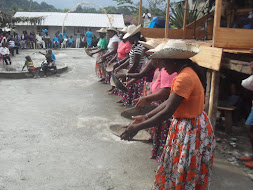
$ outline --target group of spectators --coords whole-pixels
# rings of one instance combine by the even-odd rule
[[[158,165],[156,177],[152,189],[208,189],[209,185],[214,153],[215,142],[214,133],[209,119],[204,110],[204,100],[205,76],[203,70],[195,63],[188,59],[199,52],[199,48],[193,45],[184,42],[180,40],[169,40],[159,44],[154,40],[147,41],[142,35],[140,31],[140,26],[131,25],[120,30],[110,27],[106,29],[102,28],[98,31],[100,38],[96,48],[87,48],[86,53],[90,56],[97,54],[95,70],[100,82],[104,84],[111,84],[112,88],[108,90],[109,94],[116,95],[122,98],[119,102],[124,106],[132,105],[137,109],[142,108],[150,104],[155,106],[154,110],[144,115],[133,117],[134,121],[125,127],[125,131],[120,135],[122,140],[130,140],[137,134],[139,130],[148,129],[152,137],[153,144],[150,159],[157,159]]]

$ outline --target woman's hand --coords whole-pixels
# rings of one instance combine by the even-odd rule
[[[138,132],[139,131],[136,126],[136,125],[131,124],[127,126],[124,126],[122,127],[126,128],[124,132],[120,135],[121,139],[125,140],[129,140],[128,141],[132,139]]]
[[[104,62],[106,57],[105,56],[101,56],[101,62]]]
[[[114,70],[114,74],[118,74],[116,73],[121,69],[117,68]]]
[[[134,124],[138,124],[143,122],[147,120],[145,119],[147,119],[145,115],[140,115],[136,116],[132,116],[132,119],[134,119],[134,121],[130,123],[131,125]]]
[[[140,109],[145,107],[145,105],[148,105],[150,103],[147,99],[146,97],[142,97],[135,99],[136,100],[133,100],[137,102],[135,106],[135,108]]]
[[[123,82],[123,84],[126,88],[128,86],[128,82]]]

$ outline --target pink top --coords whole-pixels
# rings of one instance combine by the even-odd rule
[[[164,68],[162,68],[162,69],[159,73],[159,69],[156,69],[154,75],[153,80],[150,85],[151,91],[151,93],[154,93],[163,88],[170,87],[171,87],[173,79],[177,76],[177,73],[176,72],[170,75],[168,74]]]
[[[130,52],[132,48],[132,44],[128,41],[125,42],[125,43],[122,41],[121,40],[118,46],[117,52],[118,54],[118,58],[121,59],[122,59],[126,58],[128,53]]]

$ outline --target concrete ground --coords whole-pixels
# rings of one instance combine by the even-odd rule
[[[0,190],[97,190],[143,190],[150,189],[155,175],[153,171],[157,166],[156,161],[148,159],[152,145],[139,142],[128,142],[122,141],[111,133],[108,127],[112,124],[125,124],[130,122],[119,115],[125,108],[115,103],[119,99],[114,96],[107,95],[106,90],[110,87],[99,83],[94,71],[95,59],[86,56],[83,50],[66,49],[55,52],[67,55],[57,58],[69,65],[69,71],[58,77],[53,77],[34,79],[26,79],[14,80],[0,79],[0,100],[1,110],[0,119],[1,123],[0,128]],[[253,186],[253,182],[238,168],[230,164],[220,156],[216,154],[210,190],[236,190],[240,189],[251,190]],[[23,60],[26,53],[33,50],[24,50],[15,58]]]

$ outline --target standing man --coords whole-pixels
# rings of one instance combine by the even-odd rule
[[[92,42],[93,33],[92,33],[90,28],[89,28],[85,35],[86,36],[87,46],[89,48],[91,48]]]
[[[143,13],[143,17],[142,15],[144,22],[144,28],[147,28],[149,24],[151,21],[151,12],[150,14],[148,9],[147,8],[145,13]]]
[[[76,36],[77,36],[76,39],[76,48],[80,48],[80,41],[81,35],[78,29]]]

